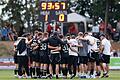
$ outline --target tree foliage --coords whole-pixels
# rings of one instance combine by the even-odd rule
[[[24,27],[22,26],[27,27],[28,27],[29,32],[31,30],[33,25],[39,25],[38,16],[39,12],[38,7],[38,1],[32,0],[9,0],[6,6],[4,6],[6,7],[2,9],[2,17],[4,21],[4,17],[7,16],[8,20],[7,18],[7,21],[13,23],[17,28]]]
[[[85,14],[87,13],[91,19],[92,18],[95,22],[95,24],[98,24],[98,21],[102,20],[105,21],[105,16],[106,8],[106,4],[108,4],[108,16],[107,14],[108,18],[108,22],[112,24],[114,26],[115,26],[115,22],[119,19],[120,19],[120,13],[119,15],[120,11],[120,6],[119,2],[120,2],[119,0],[108,0],[108,3],[107,0],[77,0],[76,2],[78,6],[75,8],[75,12],[76,12],[84,16],[87,16]],[[75,2],[74,1],[74,5],[72,2],[71,5],[73,4],[74,6]]]

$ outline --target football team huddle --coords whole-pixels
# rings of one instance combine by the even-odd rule
[[[58,79],[62,77],[64,79],[72,79],[76,77],[83,78],[96,78],[109,77],[109,68],[110,58],[111,46],[110,42],[106,37],[104,34],[101,34],[98,39],[93,36],[92,33],[85,33],[79,32],[77,36],[73,35],[69,35],[69,34],[65,36],[56,32],[54,32],[51,36],[47,36],[50,35],[46,32],[43,33],[35,29],[34,34],[27,33],[22,36],[23,37],[18,37],[17,41],[15,41],[14,45],[14,49],[15,53],[14,56],[14,60],[16,67],[14,71],[15,76],[18,78],[42,78],[47,79],[47,78],[51,79],[55,76],[56,79]],[[102,71],[102,75],[101,73]]]

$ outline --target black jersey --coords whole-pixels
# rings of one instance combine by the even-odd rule
[[[17,55],[21,56],[25,55],[23,56],[27,55],[27,47],[25,42],[26,40],[25,39],[21,39],[17,46],[17,52],[18,50]]]
[[[35,46],[38,44],[38,40],[34,38],[33,39],[31,45],[32,46],[34,47]]]
[[[39,45],[39,40],[35,38],[33,38],[30,46],[31,46],[32,49],[38,45]]]
[[[64,56],[68,56],[69,54],[69,45],[65,40],[64,43],[61,47],[61,55]]]
[[[39,40],[38,40],[34,38],[33,39],[30,45],[30,47],[31,49],[29,50],[32,50],[32,54],[37,54],[38,53],[38,49],[34,50],[33,49],[35,47],[39,45]]]
[[[65,44],[61,46],[61,51],[64,53],[69,53],[69,44],[65,42]]]
[[[58,38],[56,37],[51,37],[46,40],[42,42],[47,43],[51,46],[56,47],[60,46],[64,44],[65,43]]]
[[[39,50],[42,51],[47,51],[48,50],[48,46],[47,43],[39,43]]]

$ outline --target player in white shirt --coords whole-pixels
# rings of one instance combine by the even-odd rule
[[[73,65],[73,76],[72,74],[71,79],[75,77],[76,75],[76,71],[78,60],[78,47],[82,47],[79,45],[78,46],[78,41],[76,40],[74,35],[72,35],[72,39],[70,39],[69,43],[70,47],[69,52],[69,71]],[[70,72],[70,74],[71,74],[71,73]]]
[[[110,58],[111,53],[110,55],[111,49],[111,44],[109,40],[108,41],[103,33],[101,36],[100,34],[101,44],[100,49],[102,56],[102,65],[103,69],[104,73],[103,71],[103,76],[101,77],[108,77],[109,68]]]
[[[95,63],[97,60],[98,53],[97,40],[96,38],[91,35],[93,34],[85,33],[85,39],[88,40],[88,75],[90,75],[90,78],[95,78],[96,72],[96,64]]]

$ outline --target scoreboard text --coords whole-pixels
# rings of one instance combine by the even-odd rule
[[[39,6],[40,12],[40,17],[39,18],[41,22],[50,22],[54,20],[55,21],[62,22],[66,22],[67,20],[67,0],[43,0],[45,1],[41,0],[40,0],[39,4],[40,2]]]

